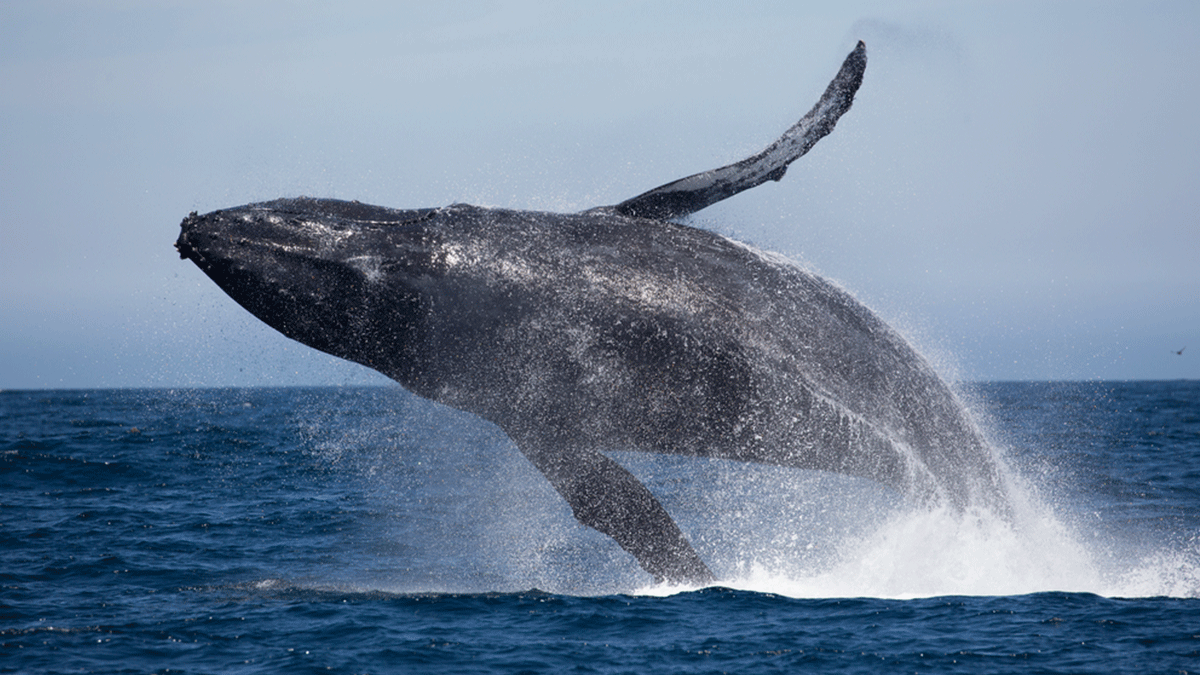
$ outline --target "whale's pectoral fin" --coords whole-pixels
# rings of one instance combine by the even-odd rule
[[[522,451],[570,505],[577,521],[611,537],[624,549],[635,557],[641,566],[659,582],[707,584],[715,579],[670,516],[650,491],[627,470],[614,461],[594,450],[574,451],[570,453],[530,450],[526,444],[521,444]]]
[[[733,164],[683,178],[661,186],[614,206],[600,208],[629,216],[660,219],[682,217],[770,180],[778,181],[782,178],[789,164],[806,153],[823,137],[831,132],[841,115],[850,109],[856,92],[861,84],[866,64],[865,44],[860,41],[855,49],[848,55],[839,71],[815,106],[777,140],[763,151]]]

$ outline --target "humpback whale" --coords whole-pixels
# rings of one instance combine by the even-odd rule
[[[893,487],[919,503],[942,503],[957,509],[999,496],[997,470],[986,444],[952,391],[902,337],[840,287],[776,255],[677,220],[749,188],[782,178],[789,164],[807,152],[850,108],[866,67],[865,45],[859,41],[813,109],[762,152],[733,164],[677,180],[616,204],[569,215],[464,205],[403,210],[333,199],[287,198],[186,216],[175,247],[245,309],[285,335],[313,348],[376,369],[420,396],[478,415],[500,427],[569,504],[577,521],[611,537],[657,580],[701,584],[714,581],[711,572],[656,497],[606,451],[633,450],[765,463],[862,476]]]

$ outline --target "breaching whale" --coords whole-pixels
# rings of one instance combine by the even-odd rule
[[[611,537],[658,580],[703,584],[714,580],[708,568],[655,496],[605,451],[631,450],[732,459],[844,473],[880,481],[920,501],[946,503],[961,510],[980,494],[991,500],[998,494],[998,474],[985,442],[952,392],[906,341],[840,287],[776,255],[673,220],[784,174],[788,165],[809,150],[851,106],[866,66],[865,46],[859,41],[813,109],[764,151],[737,163],[677,180],[618,204],[571,215],[468,206],[401,210],[331,199],[293,198],[188,215],[175,246],[244,308],[288,337],[324,352],[374,368],[421,396],[477,415],[498,425],[569,504],[578,521]]]

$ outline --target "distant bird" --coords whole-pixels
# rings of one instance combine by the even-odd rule
[[[1186,348],[1186,346],[1175,352],[1177,355],[1182,355],[1183,352]]]

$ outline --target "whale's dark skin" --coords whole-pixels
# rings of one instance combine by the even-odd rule
[[[567,215],[458,205],[406,211],[329,199],[283,199],[186,217],[176,246],[242,306],[280,332],[313,348],[374,368],[421,396],[479,415],[501,427],[569,503],[578,521],[612,537],[658,580],[708,584],[713,576],[654,495],[604,451],[633,450],[732,459],[838,472],[878,480],[922,501],[944,501],[961,510],[979,495],[998,500],[997,473],[985,443],[950,390],[900,336],[839,287],[779,257],[754,250],[717,234],[670,221],[766,181],[778,178],[848,111],[865,69],[865,48],[860,42],[813,111],[764,152],[733,165],[676,181],[614,206]]]

